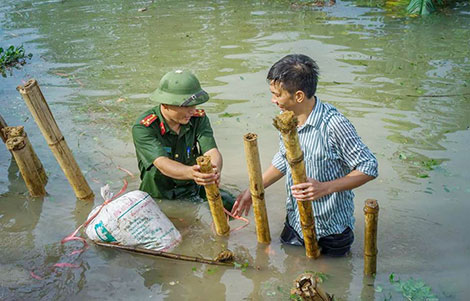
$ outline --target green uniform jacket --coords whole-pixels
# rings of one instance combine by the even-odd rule
[[[140,173],[140,177],[142,181],[139,189],[148,193],[154,198],[172,199],[187,198],[198,194],[199,188],[193,180],[177,180],[163,175],[153,164],[154,160],[159,157],[163,156],[179,162],[185,165],[191,166],[196,164],[196,158],[211,149],[217,147],[208,117],[199,111],[199,116],[193,116],[187,125],[181,125],[180,133],[176,134],[167,124],[161,113],[159,105],[147,111],[140,116],[132,128],[132,132]]]

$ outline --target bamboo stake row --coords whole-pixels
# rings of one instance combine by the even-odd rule
[[[303,156],[298,137],[297,128],[298,123],[297,119],[292,111],[286,111],[275,117],[273,124],[280,132],[286,149],[286,157],[291,169],[293,181],[294,184],[299,184],[307,181]],[[317,241],[315,229],[315,224],[311,202],[305,202],[297,201],[300,216],[300,220],[306,251],[306,257],[317,259],[320,255],[320,249]]]
[[[219,189],[216,184],[210,184],[204,186],[212,217],[215,225],[216,231],[219,236],[229,236],[230,228],[228,224],[227,218],[225,214],[222,200]],[[196,159],[197,165],[199,165],[202,173],[213,173],[213,169],[210,156],[201,156]]]
[[[55,157],[73,189],[77,198],[84,200],[92,200],[94,195],[73,156],[57,124],[36,80],[32,79],[27,82],[24,86],[18,86],[17,89],[22,96]]]
[[[257,140],[257,135],[253,133],[244,134],[244,146],[248,170],[251,196],[252,196],[253,209],[255,220],[257,239],[259,243],[270,243],[271,239],[264,195],[264,188],[258,147]]]

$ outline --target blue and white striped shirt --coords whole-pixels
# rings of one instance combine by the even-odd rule
[[[303,152],[307,177],[323,182],[334,180],[345,176],[353,170],[357,170],[374,177],[378,177],[378,164],[375,157],[365,144],[361,140],[351,122],[334,107],[330,104],[322,103],[316,96],[316,104],[305,123],[297,129],[301,148]],[[318,239],[329,235],[341,233],[348,227],[354,229],[354,206],[353,199],[355,194],[350,190],[330,194],[312,202],[317,236]],[[281,137],[279,152],[275,155],[272,161],[273,166],[286,175],[286,187],[288,195],[286,205],[288,222],[303,239],[300,222],[300,218],[296,200],[292,196],[291,187],[293,183],[290,167],[286,159],[286,151]]]

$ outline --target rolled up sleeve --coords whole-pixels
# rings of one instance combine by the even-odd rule
[[[286,161],[284,145],[282,139],[280,135],[279,150],[274,156],[272,160],[272,165],[277,169],[283,174],[285,175],[287,171],[287,165]]]
[[[376,158],[367,146],[363,143],[351,122],[347,118],[340,114],[339,114],[332,117],[329,123],[329,136],[331,145],[341,160],[352,170],[358,170],[369,176],[376,177],[378,176],[378,163]]]
[[[216,148],[217,148],[217,145],[215,140],[213,131],[208,117],[204,116],[205,117],[201,117],[202,119],[198,125],[197,130],[196,136],[198,141],[201,148],[201,153],[203,154],[211,149]]]

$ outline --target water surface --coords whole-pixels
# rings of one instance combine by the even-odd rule
[[[184,300],[287,300],[294,277],[305,271],[317,271],[329,275],[322,287],[340,300],[383,299],[391,294],[400,300],[387,280],[391,272],[404,281],[411,277],[424,280],[441,300],[463,300],[470,292],[467,284],[470,268],[470,240],[467,236],[470,189],[468,149],[470,145],[470,79],[469,74],[470,6],[463,4],[426,18],[393,17],[395,12],[380,8],[360,7],[359,3],[338,1],[332,8],[297,8],[281,1],[168,1],[120,3],[108,0],[90,1],[6,1],[0,5],[0,46],[24,44],[25,49],[34,55],[31,62],[0,81],[0,113],[10,125],[24,125],[34,147],[49,174],[48,197],[30,198],[8,150],[0,148],[0,299],[13,300],[153,299]],[[225,159],[221,185],[237,194],[248,185],[242,137],[247,132],[258,133],[262,165],[265,169],[277,150],[278,136],[270,121],[279,112],[270,102],[270,93],[265,79],[268,68],[283,55],[302,52],[317,60],[321,73],[317,97],[334,105],[352,121],[363,140],[379,159],[379,178],[355,190],[356,239],[349,256],[338,259],[323,257],[317,260],[306,260],[303,249],[283,246],[278,241],[285,215],[285,184],[281,180],[266,191],[269,221],[273,241],[268,247],[257,244],[254,224],[233,234],[228,239],[215,237],[210,230],[211,217],[206,204],[163,201],[157,202],[184,235],[184,241],[174,252],[214,258],[225,246],[259,269],[244,270],[157,259],[99,248],[93,246],[80,256],[67,256],[78,244],[61,245],[59,241],[83,222],[92,208],[101,203],[99,188],[106,183],[118,192],[124,179],[129,181],[129,190],[136,189],[140,182],[119,170],[119,166],[138,173],[129,127],[140,113],[153,106],[147,97],[157,86],[162,75],[177,68],[193,70],[211,96],[211,101],[203,106],[211,120],[219,147]],[[93,203],[78,202],[15,87],[31,78],[36,78],[70,147],[97,197]],[[378,270],[375,282],[363,278],[363,203],[368,198],[378,199],[380,205]],[[52,269],[56,262],[76,263],[80,268]],[[31,271],[44,279],[31,278]]]

